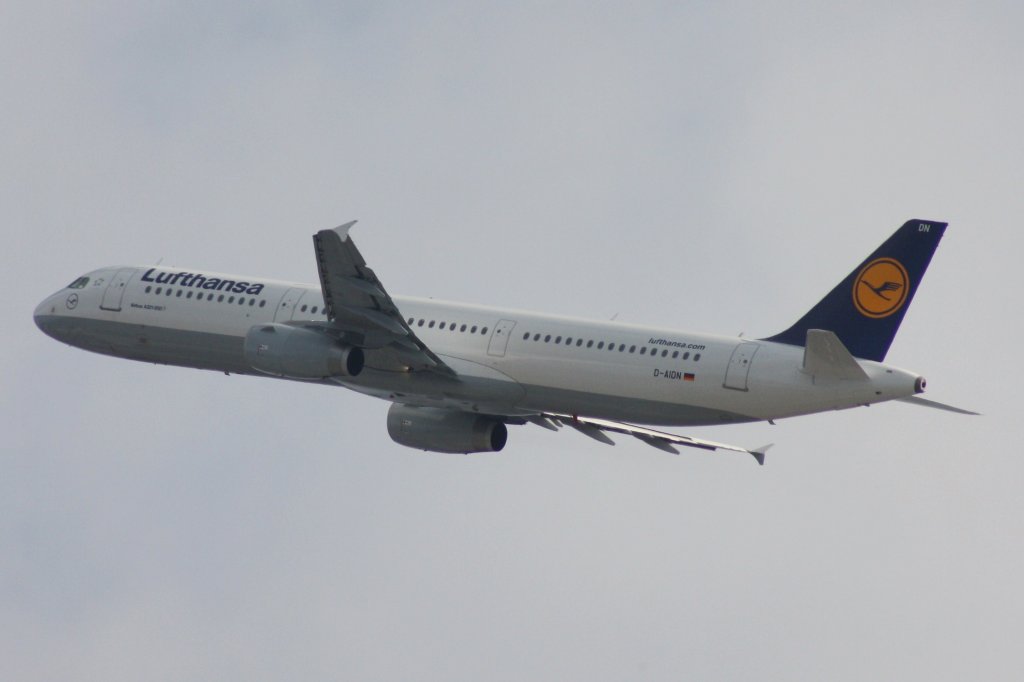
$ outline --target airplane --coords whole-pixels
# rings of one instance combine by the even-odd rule
[[[391,402],[386,422],[390,438],[404,446],[441,453],[497,452],[506,446],[509,425],[534,425],[555,431],[567,426],[603,443],[614,444],[608,433],[625,434],[663,451],[679,454],[677,446],[748,453],[762,466],[768,446],[752,449],[655,430],[654,426],[695,426],[767,421],[896,400],[966,414],[976,413],[922,398],[926,383],[921,375],[882,363],[948,223],[914,219],[901,227],[797,322],[778,334],[757,340],[606,321],[598,321],[389,294],[350,238],[353,222],[312,235],[320,285],[159,266],[113,266],[90,271],[40,303],[33,314],[36,325],[48,336],[78,348],[132,360],[340,386]]]

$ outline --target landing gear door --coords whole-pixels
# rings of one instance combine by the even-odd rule
[[[511,334],[516,322],[511,320],[500,320],[492,333],[487,351],[489,356],[504,357]]]
[[[135,270],[134,267],[118,270],[109,283],[104,293],[100,306],[101,310],[116,311],[121,311],[123,296],[128,282]]]
[[[726,388],[744,391],[748,391],[748,378],[753,359],[760,345],[752,342],[743,342],[734,349],[727,369],[724,386]]]
[[[303,289],[294,287],[288,289],[280,301],[275,312],[274,322],[286,322],[292,320],[297,303],[303,292]]]

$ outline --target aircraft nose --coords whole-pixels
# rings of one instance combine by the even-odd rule
[[[44,300],[35,308],[33,316],[36,326],[43,332],[49,336],[54,336],[53,329],[53,324],[59,312],[55,295]]]

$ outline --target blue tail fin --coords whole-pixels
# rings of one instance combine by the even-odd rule
[[[877,361],[883,361],[948,223],[914,219],[907,222],[792,327],[781,333],[763,340],[804,346],[808,329],[833,331],[855,357]]]

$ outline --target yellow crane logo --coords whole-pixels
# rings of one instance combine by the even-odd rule
[[[877,259],[865,265],[857,275],[853,285],[853,303],[860,313],[870,318],[878,319],[890,316],[901,308],[905,302],[909,292],[909,276],[904,266],[894,259],[885,257]]]

